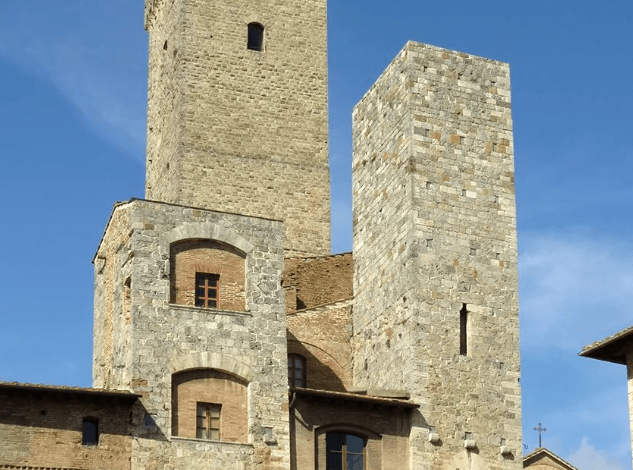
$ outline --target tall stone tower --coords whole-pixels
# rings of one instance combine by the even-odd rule
[[[420,404],[419,414],[414,415],[410,437],[411,469],[521,469],[521,402],[519,374],[518,274],[509,68],[507,64],[411,42],[407,44],[353,111],[354,157],[353,165],[355,292],[353,319],[354,379],[360,387],[398,388],[409,392],[413,401]]]
[[[153,200],[284,221],[286,254],[295,256],[328,254],[330,249],[330,197],[328,155],[326,0],[275,0],[267,2],[236,1],[146,0],[145,25],[149,33],[149,80],[146,197]]]

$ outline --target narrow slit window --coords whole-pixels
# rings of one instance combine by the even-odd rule
[[[216,274],[202,273],[196,273],[195,306],[206,308],[219,308],[219,292],[220,284],[219,280],[220,276]]]
[[[248,35],[247,48],[250,50],[259,51],[263,51],[264,33],[264,26],[259,23],[249,23],[248,26]]]
[[[467,345],[468,341],[468,315],[467,304],[464,303],[462,308],[460,312],[460,355],[467,355],[468,351]]]

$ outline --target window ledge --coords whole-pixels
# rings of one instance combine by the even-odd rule
[[[211,314],[223,315],[234,316],[245,316],[252,317],[252,313],[249,311],[235,311],[219,309],[199,307],[185,305],[169,303],[167,307],[182,310],[186,310],[194,312],[201,312]]]
[[[253,448],[253,445],[249,443],[235,442],[216,440],[212,440],[195,438],[176,436],[171,436],[171,441],[178,441],[200,443],[205,443],[217,445],[243,446]]]

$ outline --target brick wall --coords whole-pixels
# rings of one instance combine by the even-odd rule
[[[231,376],[210,370],[199,370],[180,373],[173,377],[172,396],[172,436],[196,438],[196,411],[198,402],[208,403],[221,405],[220,416],[220,440],[231,442],[248,442],[247,385]]]
[[[226,310],[239,311],[245,311],[245,263],[244,254],[227,245],[208,240],[191,240],[172,245],[170,258],[171,302],[177,304],[195,306],[195,289],[196,273],[219,274],[218,304],[217,308]]]
[[[351,353],[350,338],[352,333],[351,316],[351,302],[340,303],[320,308],[304,310],[288,316],[288,353],[294,353],[299,354],[306,358],[306,382],[308,388],[339,391],[344,391],[352,385]]]
[[[325,305],[337,301],[351,298],[353,294],[353,258],[351,253],[344,253],[335,255],[311,258],[286,258],[284,266],[284,276],[283,283],[287,293],[287,303],[289,311],[293,311]]]
[[[309,401],[299,398],[291,412],[291,418],[294,422],[295,440],[295,453],[292,457],[296,463],[295,468],[299,470],[307,469],[326,470],[325,461],[325,436],[328,431],[346,431],[367,438],[366,451],[366,470],[401,470],[411,468],[423,468],[409,465],[408,442],[411,418],[410,411],[378,406],[364,406],[349,402],[325,401]]]
[[[131,404],[123,404],[115,399],[96,399],[66,394],[11,392],[0,392],[0,466],[63,468],[85,469],[108,468],[119,470],[130,469],[132,440],[129,434]],[[99,433],[98,445],[82,445],[82,422],[85,417],[97,418]]]

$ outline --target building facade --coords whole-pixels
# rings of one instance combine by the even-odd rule
[[[330,196],[328,167],[326,1],[227,2],[191,0],[146,0],[145,23],[150,42],[146,198],[116,204],[94,259],[95,284],[93,387],[89,393],[123,392],[134,398],[124,414],[127,459],[107,467],[132,469],[341,470],[506,470],[522,468],[516,227],[509,67],[503,63],[410,41],[354,109],[353,155],[354,253],[330,255]],[[76,468],[102,468],[100,461],[87,459]],[[71,436],[79,443],[86,431],[80,428]],[[100,444],[79,446],[82,452],[93,452]],[[26,454],[18,464],[37,466]]]

